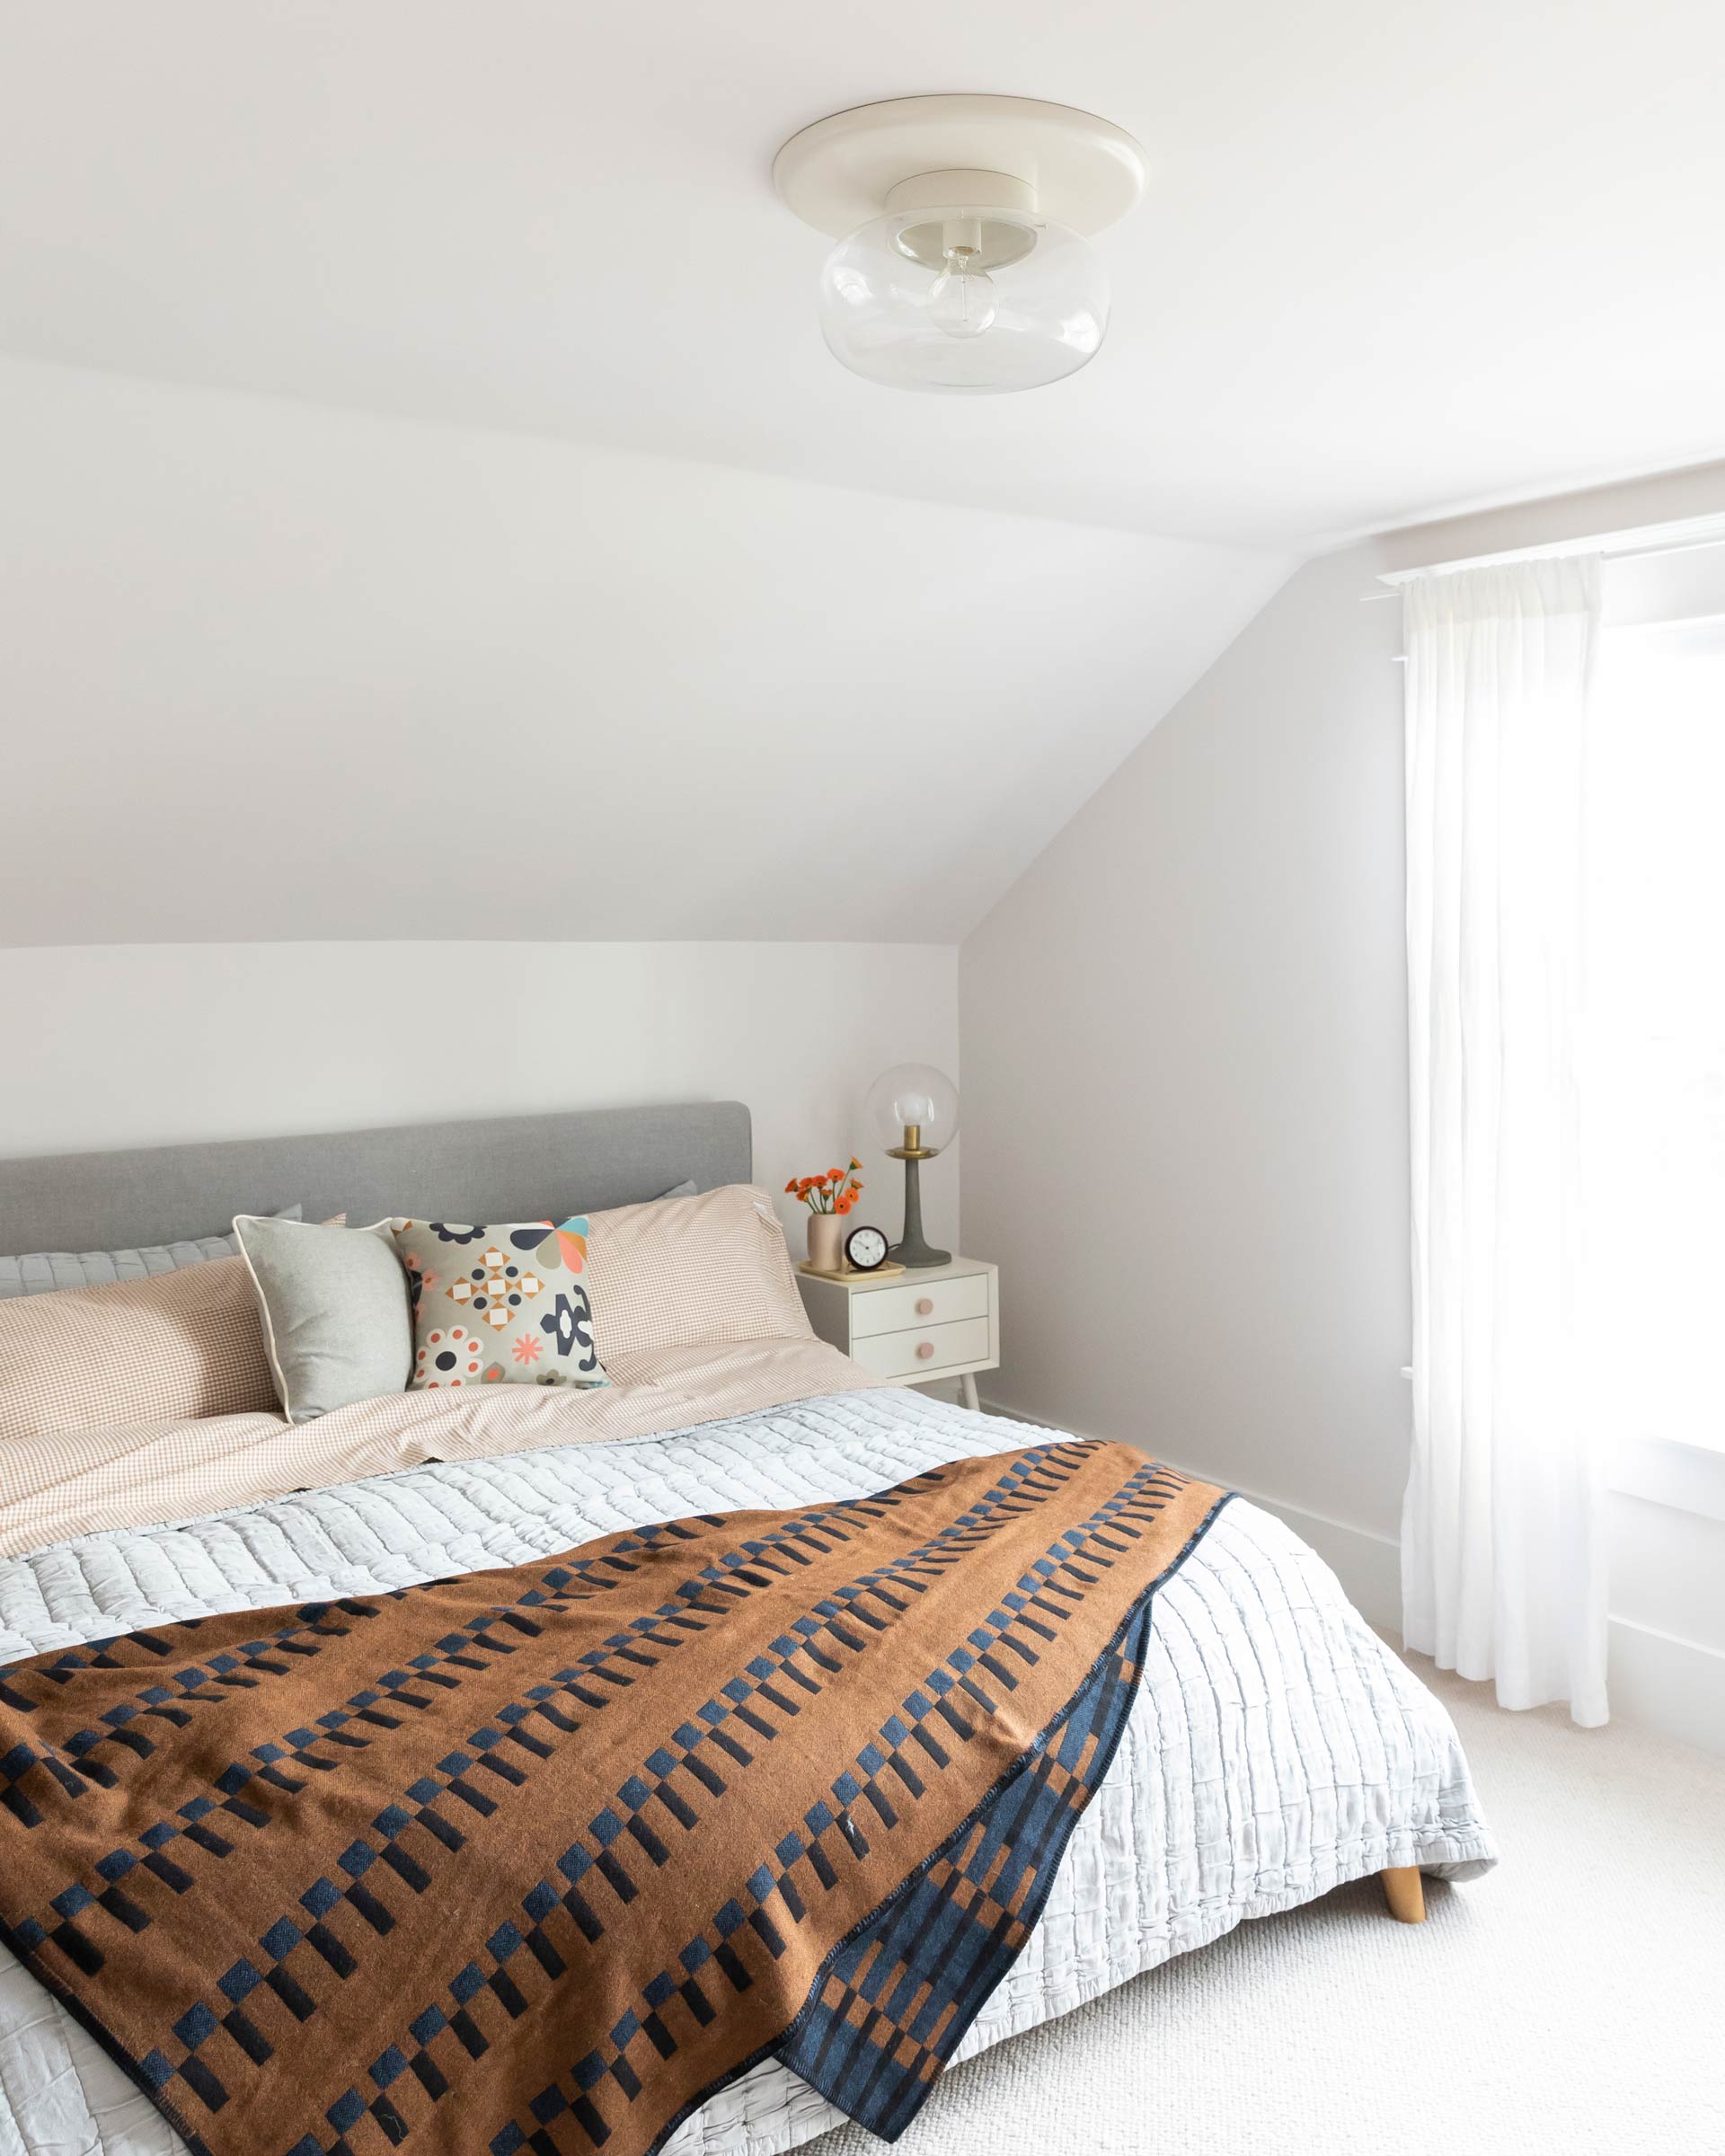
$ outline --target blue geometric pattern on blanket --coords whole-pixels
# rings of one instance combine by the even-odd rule
[[[774,2050],[779,2060],[852,2118],[889,2143],[902,2134],[975,2018],[1021,1951],[1045,1905],[1067,1842],[1115,1755],[1134,1699],[1150,1632],[1154,1589],[1146,1595],[1069,1706],[947,1845],[829,1957],[802,2012]]]
[[[463,2156],[651,2156],[699,2102],[769,2054],[886,2140],[900,2134],[1040,1916],[1070,1835],[1112,1762],[1144,1665],[1154,1598],[1228,1500],[1130,1448],[1056,1437],[1044,1445],[927,1469],[884,1491],[770,1514],[697,1514],[602,1537],[560,1558],[262,1612],[242,1608],[50,1650],[0,1673],[0,1936],[46,1978],[202,2156],[367,2156],[420,2139]]]

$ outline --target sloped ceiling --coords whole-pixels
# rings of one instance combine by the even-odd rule
[[[0,561],[9,622],[1,641],[0,941],[23,943],[314,937],[960,938],[1208,664],[1318,537],[1719,452],[1725,309],[1714,230],[1725,166],[1715,102],[1725,13],[1685,0],[1585,0],[1564,14],[1456,0],[1434,46],[1429,16],[1354,0],[1147,9],[1137,0],[885,0],[867,9],[467,0],[184,0],[91,12],[0,0]],[[821,113],[880,96],[958,86],[1016,91],[1103,110],[1149,146],[1152,199],[1103,241],[1117,291],[1113,332],[1090,369],[1031,396],[950,401],[891,394],[849,377],[820,346],[811,290],[823,244],[777,204],[767,174],[779,141]]]
[[[790,0],[512,0],[503,8],[464,0],[171,0],[96,7],[0,0],[0,349],[83,365],[690,456],[911,495],[1271,547],[1405,522],[1483,497],[1520,498],[1725,451],[1725,279],[1719,275],[1718,211],[1725,194],[1725,12],[1712,0],[1569,0],[1563,7],[1453,0],[1439,12],[1374,1],[872,0],[865,8]],[[1154,165],[1146,205],[1101,239],[1117,294],[1110,340],[1090,369],[1035,396],[943,401],[880,392],[845,375],[820,345],[811,289],[825,243],[778,205],[767,175],[780,141],[827,111],[889,95],[966,88],[1027,93],[1101,111],[1141,137]]]
[[[1265,554],[865,493],[699,464],[0,361],[0,576],[8,622],[0,653],[7,753],[0,794],[0,941],[17,944],[332,938],[959,940],[1208,663],[1278,581],[1286,564]]]

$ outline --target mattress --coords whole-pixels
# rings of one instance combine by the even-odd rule
[[[1369,1630],[1322,1562],[1270,1515],[1236,1499],[1156,1598],[1151,1653],[1119,1752],[1071,1842],[1039,1925],[960,2046],[960,2058],[1056,2016],[1252,1918],[1270,1915],[1388,1866],[1416,1865],[1449,1879],[1473,1878],[1497,1860],[1455,1731],[1442,1708]],[[942,1462],[1022,1445],[1025,1427],[902,1391],[868,1389],[815,1397],[661,1436],[436,1463],[306,1491],[181,1524],[117,1530],[0,1560],[0,1662],[174,1618],[378,1589],[550,1554],[602,1534],[668,1516],[859,1497]],[[0,1959],[0,2156],[165,2156],[184,2145],[113,2063],[15,1960]],[[666,2144],[677,2156],[775,2156],[838,2124],[840,2116],[783,2066],[768,2062],[708,2102]]]

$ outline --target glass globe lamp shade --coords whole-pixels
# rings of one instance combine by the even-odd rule
[[[886,1071],[874,1083],[868,1097],[867,1113],[873,1134],[884,1151],[899,1153],[908,1148],[929,1156],[945,1150],[956,1135],[959,1122],[959,1092],[952,1082],[933,1066],[907,1063]]]
[[[875,383],[908,389],[976,393],[1017,391],[1048,384],[1081,368],[1101,347],[1107,326],[1110,292],[1099,257],[1078,234],[1028,211],[961,207],[894,210],[864,225],[834,247],[821,278],[821,325],[828,348],[847,367]]]

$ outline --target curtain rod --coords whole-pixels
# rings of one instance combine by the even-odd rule
[[[1697,530],[1692,523],[1686,534],[1670,527],[1650,527],[1617,535],[1617,540],[1593,538],[1510,550],[1381,574],[1378,581],[1388,588],[1361,595],[1363,604],[1398,597],[1403,586],[1417,577],[1430,573],[1455,573],[1465,570],[1544,559],[1562,559],[1593,552],[1611,561],[1644,558],[1707,549],[1725,544],[1725,516],[1705,519],[1705,530]],[[1662,530],[1673,531],[1666,539],[1653,535]]]

